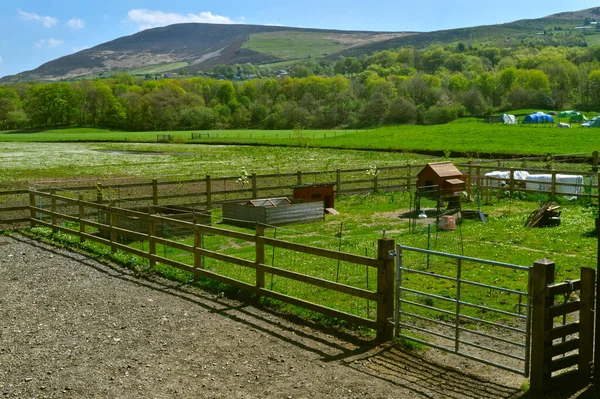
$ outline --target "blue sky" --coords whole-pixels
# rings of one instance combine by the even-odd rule
[[[151,0],[138,1],[26,0],[14,1],[4,0],[0,6],[0,77],[36,68],[46,62],[147,28],[185,22],[268,24],[298,27],[351,30],[398,31],[428,31],[509,22],[520,19],[541,17],[564,11],[573,11],[599,6],[597,0],[572,0],[568,2],[551,0],[487,2],[472,0],[423,0],[419,1],[389,0],[369,2],[356,0],[332,1],[305,0],[300,2],[286,0],[230,1],[211,2],[195,0],[161,1]]]

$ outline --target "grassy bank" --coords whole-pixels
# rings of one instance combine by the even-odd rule
[[[589,154],[600,146],[597,139],[598,129],[592,128],[556,129],[553,125],[543,126],[534,126],[491,124],[478,121],[472,118],[465,118],[447,124],[430,126],[410,125],[387,126],[374,129],[352,130],[228,130],[193,132],[189,131],[151,132],[116,132],[103,129],[85,128],[60,129],[36,132],[14,133],[8,132],[0,133],[0,142],[157,142],[158,136],[170,135],[174,143],[243,144],[276,145],[310,147],[328,147],[361,149],[404,150],[419,152],[444,152],[469,154],[473,157],[484,156],[488,154],[516,154],[531,155],[584,153]],[[192,140],[192,133],[202,134]]]

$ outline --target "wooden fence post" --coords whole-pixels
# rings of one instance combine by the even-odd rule
[[[79,235],[80,243],[84,243],[85,239],[83,235],[85,232],[85,209],[83,204],[84,198],[84,196],[80,194],[78,197],[79,219]],[[53,228],[55,224],[55,223],[54,219],[53,222]]]
[[[578,369],[583,382],[589,381],[592,372],[591,365],[593,360],[594,332],[595,284],[595,270],[590,268],[585,267],[581,268],[580,309],[579,321],[580,325],[579,342],[579,356]]]
[[[535,262],[533,268],[531,289],[532,299],[532,337],[530,387],[533,393],[541,393],[544,389],[544,382],[549,380],[550,374],[544,367],[546,360],[552,359],[550,351],[552,342],[547,339],[546,332],[553,328],[553,319],[546,317],[547,312],[547,308],[553,305],[548,299],[547,291],[546,287],[554,282],[554,276],[555,264],[547,259],[542,259]]]
[[[377,291],[379,297],[377,305],[377,320],[380,325],[377,334],[377,340],[382,341],[390,341],[393,337],[393,325],[387,321],[393,317],[394,305],[394,288],[395,262],[393,254],[395,247],[395,241],[390,238],[382,238],[378,240],[378,259],[382,261],[378,268]]]
[[[340,169],[336,169],[336,195],[341,195],[342,190],[341,185],[341,173]]]
[[[554,170],[551,175],[551,198],[555,198],[556,196],[556,173]]]
[[[512,198],[514,188],[515,184],[515,180],[514,173],[515,172],[513,168],[511,168],[509,174],[510,179],[509,182],[509,189],[510,197]]]
[[[594,172],[598,172],[598,151],[593,151],[592,158],[592,171]]]
[[[297,184],[298,186],[302,185],[302,171],[298,171],[296,172],[297,178]]]
[[[103,185],[100,183],[99,182],[96,186],[97,192],[97,202],[98,204],[102,204],[103,200]]]
[[[264,242],[265,226],[257,223],[256,228],[255,237],[256,235],[256,253],[255,257],[256,271],[256,288],[260,290],[265,288],[265,274],[264,270],[262,266],[265,262],[265,247]]]
[[[207,175],[206,178],[206,193],[207,205],[207,209],[211,209],[212,207],[212,202],[211,183],[211,179],[210,175]]]
[[[51,193],[52,197],[51,198],[52,224],[52,232],[55,233],[57,232],[56,226],[57,222],[57,219],[55,214],[56,212],[56,201],[55,194],[56,196],[56,191],[53,187],[53,189],[51,189]]]
[[[152,213],[154,208],[150,208],[148,215],[148,229],[149,251],[149,263],[150,267],[156,267],[156,261],[152,257],[156,255],[156,243],[155,239],[156,235],[156,223]]]
[[[373,190],[374,192],[378,192],[378,173],[376,172],[373,177]]]
[[[411,187],[411,183],[412,177],[411,166],[409,163],[407,166],[407,182],[406,187],[407,191],[410,191]]]
[[[153,179],[152,182],[152,189],[153,205],[158,205],[158,184],[157,179]]]
[[[36,222],[36,213],[35,206],[36,208],[35,200],[35,196],[34,192],[30,191],[29,192],[29,197],[30,217],[30,227],[34,227],[37,223]]]
[[[252,193],[252,198],[255,199],[258,197],[257,182],[257,177],[256,173],[254,173],[251,175]]]
[[[194,214],[194,265],[195,269],[203,269],[203,257],[197,249],[203,249],[203,230],[198,223],[198,216]],[[198,272],[194,270],[194,281],[198,281],[200,276]]]
[[[117,252],[117,248],[113,245],[117,240],[117,233],[115,229],[117,222],[117,215],[115,209],[115,201],[113,200],[112,199],[109,205],[109,218],[110,234],[111,250],[112,254]]]
[[[483,190],[483,180],[481,176],[481,167],[478,165],[477,164],[476,171],[476,187],[480,194],[480,197]]]

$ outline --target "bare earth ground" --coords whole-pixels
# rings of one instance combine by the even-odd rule
[[[377,346],[342,333],[333,335],[305,324],[299,324],[252,306],[157,278],[138,278],[126,269],[101,263],[82,255],[16,236],[0,236],[0,397],[23,398],[369,398],[524,398],[520,388],[524,378],[431,350],[412,355],[388,346]]]

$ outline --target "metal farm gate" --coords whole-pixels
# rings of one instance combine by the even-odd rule
[[[531,312],[530,284],[532,268],[409,247],[396,244],[396,277],[395,336],[456,354],[463,357],[529,377]]]

